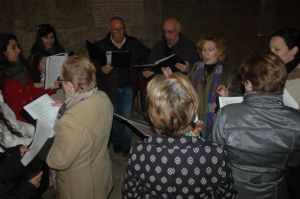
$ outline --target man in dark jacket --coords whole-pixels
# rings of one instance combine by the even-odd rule
[[[154,44],[149,55],[147,63],[153,63],[159,59],[169,56],[173,54],[177,54],[182,59],[176,65],[177,69],[184,73],[188,73],[191,67],[195,62],[201,60],[197,52],[197,48],[193,42],[185,38],[181,33],[181,25],[179,21],[175,18],[168,18],[164,20],[162,27],[163,35],[161,40]],[[149,78],[155,73],[146,69],[143,73],[144,77]]]
[[[134,91],[136,84],[136,72],[133,68],[133,65],[145,63],[148,57],[149,49],[142,44],[139,40],[133,37],[126,35],[125,22],[123,18],[119,17],[114,17],[109,20],[108,26],[109,30],[108,35],[102,40],[94,43],[103,50],[108,51],[128,51],[131,53],[129,67],[124,67],[114,68],[114,66],[107,65],[101,66],[97,66],[97,80],[98,88],[107,93],[113,104],[115,113],[131,118]],[[119,123],[116,119],[113,124],[111,137],[111,141],[113,144],[116,152],[122,152],[126,155],[129,151],[131,144],[131,130],[123,124]]]

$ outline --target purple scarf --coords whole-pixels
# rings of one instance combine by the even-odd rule
[[[210,85],[206,85],[206,87],[210,88],[207,90],[209,91],[207,95],[208,99],[208,110],[206,114],[206,121],[204,121],[205,125],[205,127],[204,138],[207,139],[209,134],[212,127],[213,121],[215,114],[215,110],[217,106],[216,101],[218,96],[216,90],[219,85],[220,85],[222,74],[223,67],[221,62],[217,63],[215,67],[216,67],[215,71],[212,77],[212,81]],[[201,82],[206,82],[207,80],[206,68],[208,66],[204,64],[204,66],[199,68],[192,74],[191,78],[191,82],[196,92],[199,93],[201,92],[201,86],[202,88]]]

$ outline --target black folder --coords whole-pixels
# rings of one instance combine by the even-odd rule
[[[88,41],[86,41],[87,49],[91,60],[94,64],[96,66],[100,66],[109,65],[113,67],[118,68],[128,67],[130,66],[130,62],[131,52],[129,51],[106,51],[102,49],[94,44]]]
[[[174,73],[175,72],[179,70],[175,67],[176,63],[184,63],[184,62],[180,57],[180,56],[176,54],[173,54],[169,56],[158,60],[151,64],[135,65],[134,64],[134,68],[138,69],[147,69],[152,71],[156,73],[160,73],[162,72],[161,69],[163,67],[170,67]]]

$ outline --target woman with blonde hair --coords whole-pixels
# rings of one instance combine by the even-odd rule
[[[204,127],[202,131],[204,138],[207,139],[209,138],[211,133],[213,122],[214,117],[216,112],[217,104],[217,96],[240,95],[242,92],[240,88],[240,84],[237,75],[232,68],[224,63],[224,60],[227,54],[227,47],[225,39],[221,36],[213,34],[201,37],[197,44],[199,54],[203,61],[196,62],[193,67],[189,74],[190,79],[192,84],[199,96],[199,99],[202,103],[199,104],[198,114],[199,118],[204,121]]]
[[[66,199],[80,199],[84,198],[95,199],[100,199],[107,198],[112,188],[112,167],[108,149],[107,147],[112,123],[113,110],[111,102],[105,93],[97,90],[96,83],[95,67],[88,59],[78,56],[70,56],[64,64],[62,69],[61,82],[66,95],[66,99],[59,111],[58,119],[55,125],[56,136],[47,158],[47,162],[49,166],[57,171],[58,180],[59,198]]]
[[[197,111],[198,103],[198,97],[190,83],[183,74],[175,73],[167,77],[162,75],[156,75],[148,84],[147,89],[147,93],[149,101],[148,113],[154,130],[157,134],[139,142],[131,148],[127,166],[123,190],[123,197],[126,198],[230,198],[235,198],[236,193],[234,189],[229,167],[227,165],[225,151],[218,145],[202,139],[194,130],[194,123]]]

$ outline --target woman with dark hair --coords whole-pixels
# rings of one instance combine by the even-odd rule
[[[0,199],[29,199],[35,196],[40,185],[41,179],[43,173],[41,171],[36,175],[28,180],[23,176],[23,172],[24,168],[20,161],[21,158],[28,149],[25,145],[17,145],[13,147],[7,147],[7,136],[15,136],[21,138],[23,135],[14,128],[6,117],[1,108],[0,113],[0,124],[2,131],[0,131],[0,145],[1,149],[0,158]]]
[[[285,87],[297,102],[299,105],[300,103],[300,61],[300,31],[296,29],[292,28],[284,28],[277,31],[272,35],[270,39],[269,46],[270,50],[280,57],[285,64],[287,69],[288,75]]]
[[[273,199],[278,198],[287,199],[289,194],[287,190],[286,174],[287,166],[296,167],[300,165],[300,112],[283,104],[283,92],[287,76],[287,72],[284,64],[278,56],[271,52],[256,52],[249,56],[240,67],[240,75],[246,91],[243,103],[231,104],[220,109],[214,122],[214,126],[212,134],[213,141],[218,143],[224,145],[228,152],[229,161],[232,171],[234,183],[238,191],[238,199]]]
[[[213,198],[217,199],[226,198],[236,199],[236,192],[234,188],[230,169],[227,164],[227,159],[225,150],[220,146],[209,141],[204,141],[195,130],[194,125],[199,101],[196,93],[188,79],[182,73],[175,73],[167,77],[159,74],[155,76],[147,85],[147,93],[149,101],[148,114],[156,134],[132,146],[128,159],[126,172],[123,189],[123,199],[142,198]]]
[[[31,49],[31,55],[42,54],[46,55],[44,56],[49,56],[60,53],[64,53],[65,51],[63,47],[59,41],[55,30],[50,24],[42,24],[38,26],[38,32],[37,30],[36,40]]]
[[[42,60],[45,60],[45,57],[61,53],[64,53],[65,51],[63,47],[59,41],[55,30],[50,24],[42,24],[38,26],[38,30],[36,35],[36,39],[31,49],[30,62],[32,69],[31,68],[32,78],[34,83],[38,83],[42,82],[43,78],[43,71],[42,73],[39,67]]]
[[[51,94],[55,93],[57,88],[51,89],[37,88],[35,87],[29,74],[27,65],[26,65],[16,36],[10,33],[2,33],[0,36],[0,80],[3,91],[4,100],[14,112],[18,120],[24,121],[28,121],[21,113],[23,106],[29,103],[38,97],[46,93]]]

